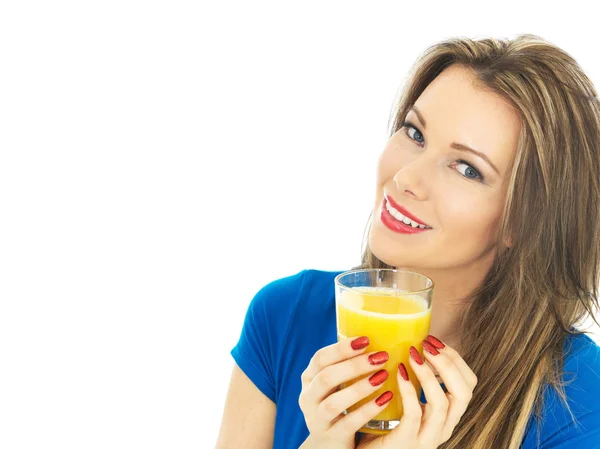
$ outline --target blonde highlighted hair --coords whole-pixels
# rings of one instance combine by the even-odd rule
[[[517,110],[521,118],[521,133],[499,233],[495,260],[483,284],[472,294],[460,324],[462,356],[478,377],[479,381],[468,409],[449,440],[439,447],[445,449],[520,448],[530,417],[540,417],[545,388],[554,388],[569,411],[562,378],[565,339],[568,334],[586,333],[575,328],[587,316],[597,323],[600,250],[600,102],[592,82],[569,54],[538,36],[527,34],[511,39],[484,39],[452,38],[431,46],[421,55],[412,69],[396,103],[391,119],[390,137],[401,127],[408,111],[431,81],[450,65],[457,64],[473,70],[477,87],[499,95]],[[366,242],[360,268],[391,268],[373,254]],[[509,251],[502,242],[510,242]]]

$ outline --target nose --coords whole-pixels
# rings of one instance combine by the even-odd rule
[[[416,199],[421,200],[426,200],[428,196],[428,191],[425,178],[433,176],[433,172],[430,167],[428,167],[425,155],[420,155],[411,161],[403,165],[396,173],[393,178],[397,191]]]

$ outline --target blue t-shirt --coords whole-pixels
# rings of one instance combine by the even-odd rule
[[[239,341],[231,352],[237,364],[259,389],[277,405],[274,439],[274,449],[299,447],[309,434],[298,400],[301,389],[301,374],[306,368],[315,352],[323,347],[336,342],[335,298],[334,279],[340,272],[305,270],[297,274],[271,282],[259,291],[249,305]],[[545,390],[546,398],[541,430],[531,420],[523,442],[523,449],[537,449],[538,435],[541,449],[600,449],[600,348],[586,335],[568,336],[564,347],[568,353],[565,363],[565,381],[575,380],[564,388],[577,424],[573,420],[552,387]]]

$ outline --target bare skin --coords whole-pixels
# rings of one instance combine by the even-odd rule
[[[406,119],[411,125],[403,126],[388,141],[378,163],[373,223],[369,237],[370,248],[377,257],[392,266],[411,269],[434,279],[435,287],[430,333],[460,350],[460,339],[456,324],[463,312],[465,298],[482,283],[492,264],[499,222],[505,202],[510,170],[514,161],[521,127],[518,113],[502,99],[473,85],[473,76],[469,70],[456,65],[446,69],[427,87],[415,103],[414,109],[408,112]],[[432,228],[426,232],[410,235],[393,232],[381,222],[380,213],[384,195],[390,196],[401,206]],[[454,142],[466,145],[479,152],[482,156],[452,148]]]

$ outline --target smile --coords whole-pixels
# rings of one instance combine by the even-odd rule
[[[412,234],[424,232],[432,228],[419,220],[403,208],[396,203],[390,198],[386,196],[382,205],[381,220],[386,227],[395,232],[406,234]]]

